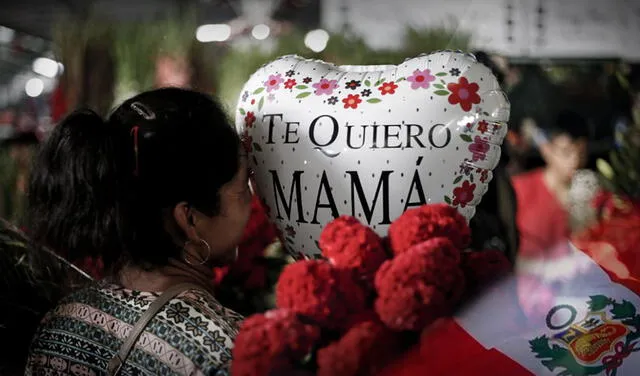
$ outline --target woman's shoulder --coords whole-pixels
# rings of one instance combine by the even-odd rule
[[[127,361],[127,367],[164,374],[206,374],[226,369],[230,363],[232,345],[243,317],[224,307],[208,293],[200,290],[187,290],[166,303],[148,324]],[[63,299],[56,308],[46,316],[39,334],[60,333],[60,329],[68,330],[78,343],[88,341],[95,344],[95,338],[105,338],[99,346],[108,353],[114,354],[139,319],[160,294],[130,290],[118,285],[100,281],[77,291]]]

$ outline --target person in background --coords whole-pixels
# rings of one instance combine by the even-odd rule
[[[0,296],[2,300],[0,314],[0,338],[11,339],[11,346],[4,346],[0,354],[0,375],[19,375],[24,373],[30,341],[45,313],[57,305],[59,300],[73,291],[90,283],[91,279],[71,264],[50,251],[33,245],[29,238],[8,222],[0,218],[0,269],[2,273],[0,280]]]
[[[18,226],[23,226],[25,218],[26,190],[32,159],[39,143],[39,139],[34,132],[17,132],[14,135],[0,143],[0,217],[5,219]]]
[[[242,317],[219,304],[213,295],[213,267],[228,264],[237,258],[237,247],[249,217],[252,198],[248,183],[247,161],[238,136],[220,105],[209,96],[184,89],[166,88],[140,94],[125,102],[105,121],[93,111],[79,111],[71,114],[56,127],[38,155],[29,186],[29,229],[34,241],[74,259],[87,255],[102,257],[108,277],[68,296],[46,315],[32,342],[26,374],[104,374],[122,359],[121,375],[143,374],[156,375],[225,375],[231,360],[231,349]],[[186,283],[192,286],[170,297],[145,326],[137,326],[158,298]],[[116,357],[136,327],[144,330],[127,357]]]
[[[571,183],[575,173],[587,164],[587,143],[589,132],[586,120],[577,113],[567,110],[559,111],[556,121],[544,132],[538,128],[530,130],[532,139],[539,148],[545,167],[515,176],[513,182],[517,200],[517,224],[520,236],[519,257],[526,260],[531,259],[557,257],[563,256],[568,251],[566,244],[571,234],[571,229],[567,208]]]

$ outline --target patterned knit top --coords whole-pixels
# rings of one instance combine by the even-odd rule
[[[159,294],[135,291],[105,282],[99,282],[76,292],[61,301],[57,307],[45,316],[32,342],[25,375],[66,375],[89,376],[105,374],[109,360],[116,354],[134,325]],[[196,290],[188,290],[169,301],[150,322],[133,349],[119,375],[227,375],[230,364],[233,341],[242,317],[236,313],[223,307],[207,292]]]

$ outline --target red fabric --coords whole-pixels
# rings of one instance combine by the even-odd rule
[[[543,179],[543,170],[539,169],[514,177],[513,184],[517,199],[517,224],[520,234],[520,245],[519,256],[526,258],[544,258],[561,256],[570,252],[565,243],[571,233],[569,226],[568,213],[554,195],[548,189]]]
[[[419,345],[381,372],[378,376],[409,376],[427,374],[431,376],[450,375],[463,376],[494,375],[498,369],[500,374],[513,376],[530,375],[533,374],[511,359],[496,350],[487,350],[471,336],[451,318],[443,318],[429,327],[423,334]]]
[[[68,108],[66,101],[64,90],[62,85],[58,85],[53,94],[51,100],[51,118],[53,123],[57,123],[67,114]]]

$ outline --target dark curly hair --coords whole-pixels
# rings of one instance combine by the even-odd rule
[[[143,93],[123,103],[104,121],[95,112],[84,110],[72,113],[57,126],[41,149],[36,159],[29,185],[29,229],[34,239],[74,259],[86,256],[101,256],[105,264],[113,272],[126,261],[146,268],[165,265],[171,258],[178,257],[180,250],[177,228],[170,214],[177,203],[184,202],[208,215],[217,215],[220,205],[218,192],[223,185],[232,180],[239,166],[239,138],[221,106],[209,96],[192,91],[175,88],[164,88]]]

